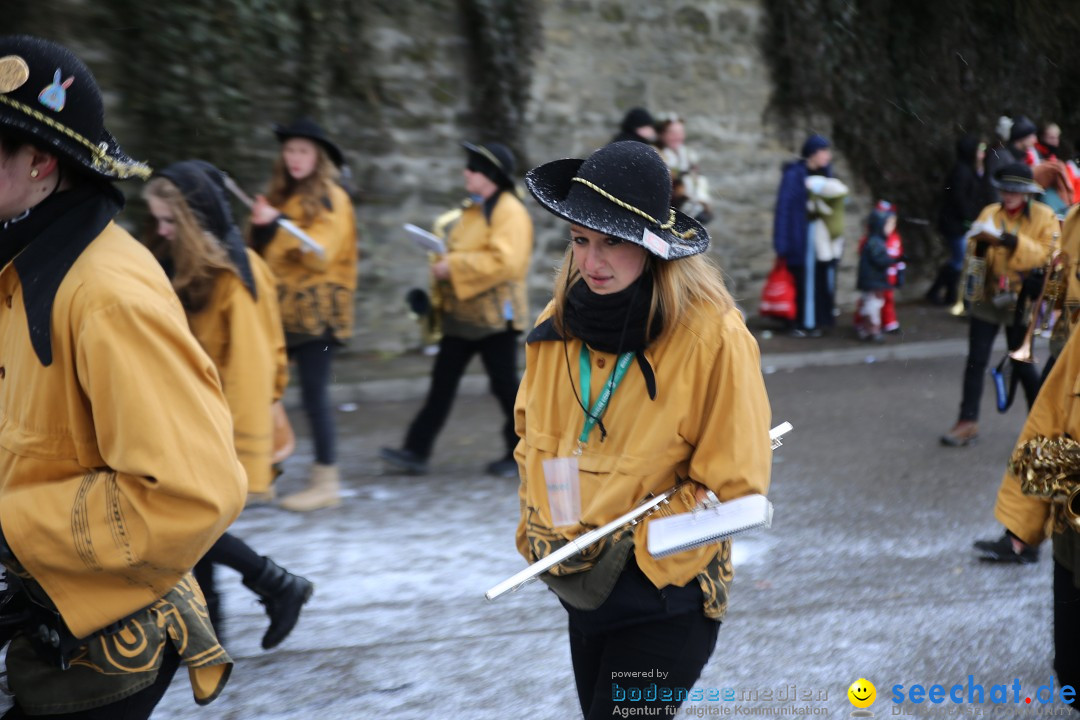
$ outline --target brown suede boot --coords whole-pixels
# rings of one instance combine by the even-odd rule
[[[281,499],[279,505],[284,509],[296,512],[306,512],[318,509],[336,507],[341,504],[340,493],[340,483],[338,469],[335,465],[329,465],[313,464],[308,487],[299,492]]]
[[[961,420],[947,433],[941,436],[940,441],[942,445],[953,447],[961,447],[966,446],[974,442],[978,436],[978,427],[977,422],[971,421]]]

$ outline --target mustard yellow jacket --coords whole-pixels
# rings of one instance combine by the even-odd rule
[[[1024,277],[1033,270],[1043,268],[1049,260],[1051,254],[1057,247],[1060,225],[1053,210],[1043,203],[1031,201],[1027,210],[1016,219],[1009,219],[1000,203],[989,204],[981,212],[976,222],[980,223],[991,222],[997,227],[1017,235],[1018,243],[1014,251],[1001,246],[991,246],[986,253],[986,270],[983,292],[973,303],[971,315],[981,320],[1009,326],[1013,323],[1016,308],[1015,302],[1003,307],[995,307],[992,303],[993,298],[1005,290],[1019,293]],[[977,239],[969,238],[969,247],[973,247]]]
[[[46,365],[32,347],[24,289],[14,261],[0,271],[0,526],[15,556],[45,590],[75,637],[82,637],[152,604],[172,589],[240,513],[246,495],[246,478],[234,450],[231,418],[214,364],[192,335],[182,307],[162,269],[148,250],[112,222],[75,259],[55,293],[51,313],[51,361]]]
[[[285,343],[275,290],[275,280],[266,263],[250,248],[247,252],[256,291],[254,299],[236,272],[220,271],[206,305],[199,312],[187,315],[191,330],[217,368],[232,417],[236,451],[247,475],[249,492],[266,492],[272,481],[272,403],[281,397],[288,380],[288,370]]]
[[[527,327],[528,313],[526,294],[526,281],[533,245],[533,225],[524,205],[512,192],[504,191],[499,194],[488,220],[485,216],[483,204],[474,204],[464,209],[461,218],[453,228],[448,239],[446,259],[450,267],[449,292],[442,292],[445,332],[454,333],[454,323],[470,329],[464,332],[501,331],[510,327],[520,331]]]
[[[1065,255],[1065,296],[1059,300],[1061,307],[1061,314],[1054,325],[1050,341],[1050,354],[1056,357],[1060,354],[1073,329],[1080,320],[1080,278],[1076,275],[1080,267],[1080,204],[1069,209],[1062,226],[1060,248]]]
[[[261,253],[277,279],[280,311],[286,335],[321,336],[328,328],[335,339],[343,343],[351,336],[354,319],[353,297],[357,284],[357,238],[354,206],[347,194],[339,185],[331,184],[326,187],[330,207],[309,224],[303,225],[296,220],[302,216],[299,196],[292,196],[278,209],[290,218],[325,250],[325,259],[320,259],[312,252],[300,252],[301,241],[289,232],[279,228]]]
[[[531,563],[555,549],[558,545],[633,509],[646,496],[668,490],[679,478],[699,481],[724,500],[768,490],[771,464],[769,433],[771,412],[759,364],[759,349],[737,310],[691,309],[663,336],[643,351],[655,375],[656,399],[650,399],[642,370],[636,361],[615,391],[602,418],[609,434],[602,443],[595,427],[578,460],[580,477],[581,523],[569,528],[552,528],[542,461],[552,458],[573,457],[585,417],[568,376],[563,343],[542,331],[553,309],[549,304],[527,344],[526,369],[516,401],[516,430],[521,439],[515,453],[521,473],[519,493],[522,512],[516,539],[518,551]],[[642,571],[657,587],[682,586],[697,577],[706,594],[706,614],[719,620],[726,609],[727,585],[732,575],[728,541],[654,560],[647,551],[648,520],[634,532],[635,557]],[[599,396],[618,358],[613,354],[591,351],[591,399]],[[581,388],[578,364],[581,340],[569,338],[566,347],[576,387]],[[688,511],[695,503],[691,489],[675,497],[666,513]],[[720,573],[709,581],[702,573],[718,559]]]

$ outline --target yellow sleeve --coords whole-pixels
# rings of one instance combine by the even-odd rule
[[[447,256],[450,272],[450,281],[457,299],[466,300],[476,296],[493,287],[524,276],[530,260],[533,238],[532,222],[524,208],[514,197],[513,202],[505,199],[497,203],[491,215],[487,243],[482,249],[458,251],[450,250]]]
[[[1041,388],[1018,439],[1017,447],[1035,436],[1058,437],[1066,433],[1080,438],[1080,427],[1070,427],[1069,423],[1076,397],[1074,389],[1080,367],[1080,344],[1076,341],[1080,334],[1074,333],[1066,345],[1054,367]],[[1022,494],[1018,477],[1006,470],[999,489],[994,516],[1009,530],[1026,543],[1036,545],[1046,537],[1046,526],[1051,504],[1045,499]]]
[[[1052,252],[1056,249],[1058,225],[1057,220],[1051,214],[1040,218],[1027,232],[1022,231],[1017,235],[1018,241],[1017,247],[1008,255],[1008,269],[1012,271],[1025,271],[1042,267],[1046,265]]]
[[[329,193],[332,207],[321,213],[309,224],[300,228],[323,249],[324,257],[320,258],[316,253],[302,250],[302,241],[291,233],[279,227],[271,243],[276,243],[298,263],[311,272],[321,273],[327,270],[333,259],[348,251],[348,244],[356,243],[355,211],[346,193],[335,190]]]
[[[265,492],[272,480],[271,459],[273,442],[271,404],[278,371],[272,334],[265,326],[259,305],[267,300],[260,296],[257,302],[237,278],[232,285],[233,290],[220,310],[224,316],[228,339],[227,350],[219,368],[222,384],[231,413],[236,453],[245,470],[250,492]]]
[[[760,367],[759,352],[756,341],[737,317],[738,310],[732,310],[722,321],[728,325],[704,391],[698,399],[692,400],[692,417],[698,418],[697,426],[682,434],[694,447],[689,466],[689,477],[713,490],[722,501],[754,493],[765,493],[769,485],[771,469],[771,447],[768,435],[770,429],[771,411]]]
[[[95,482],[86,486],[88,508],[118,508],[126,530],[121,542],[109,533],[109,524],[91,525],[89,531],[103,535],[87,538],[95,550],[98,571],[124,577],[137,561],[138,575],[152,582],[159,575],[167,590],[203,556],[243,509],[248,484],[234,448],[232,422],[216,369],[190,332],[181,308],[157,296],[136,303],[114,304],[91,312],[77,329],[75,362],[78,380],[91,409],[99,451],[108,468],[115,472],[115,482]]]

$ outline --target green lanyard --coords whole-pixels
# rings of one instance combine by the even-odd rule
[[[583,444],[587,442],[590,432],[604,412],[616,387],[620,384],[634,358],[634,353],[626,352],[620,355],[609,381],[605,383],[604,388],[590,412],[585,415],[583,429],[579,438],[579,452]],[[582,405],[588,408],[589,402],[591,375],[591,363],[588,349],[583,343],[580,353],[580,374]]]

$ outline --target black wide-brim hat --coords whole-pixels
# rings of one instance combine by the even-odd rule
[[[623,141],[610,144],[594,152],[586,159],[562,159],[541,165],[528,172],[525,179],[526,185],[538,202],[555,215],[574,224],[640,245],[653,254],[664,259],[677,259],[705,252],[709,244],[709,235],[700,223],[688,216],[671,208],[672,182],[669,170],[656,150],[641,142]]]
[[[471,160],[478,161],[479,169],[494,182],[505,187],[514,187],[514,173],[516,165],[513,154],[507,146],[497,142],[492,142],[477,144],[462,141],[461,146],[466,150]]]
[[[306,117],[298,119],[289,125],[274,124],[272,128],[279,141],[283,143],[290,138],[304,138],[312,141],[324,148],[333,163],[340,169],[345,163],[344,154],[340,148],[328,138],[323,128],[311,119]]]
[[[1024,163],[1011,163],[995,171],[991,179],[991,185],[1001,191],[1010,192],[1036,194],[1044,192],[1044,188],[1035,182],[1031,166]]]
[[[39,38],[30,36],[9,35],[0,37],[0,129],[71,162],[91,175],[111,180],[119,180],[133,177],[148,178],[152,172],[150,166],[134,160],[124,153],[115,139],[104,127],[104,108],[100,89],[88,67],[64,46]]]

